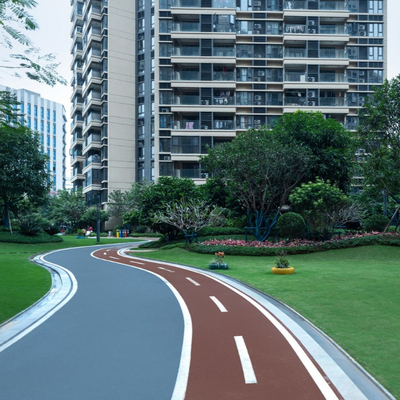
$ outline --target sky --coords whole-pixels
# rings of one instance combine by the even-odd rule
[[[70,69],[71,57],[70,53],[71,43],[70,33],[71,29],[70,19],[71,11],[70,0],[37,0],[38,6],[30,12],[39,24],[39,30],[30,33],[29,35],[35,46],[41,49],[42,54],[53,53],[56,57],[59,64],[58,71],[69,83],[65,86],[58,84],[54,87],[37,83],[25,77],[19,79],[12,76],[3,69],[0,68],[0,84],[12,87],[17,89],[22,88],[34,91],[40,93],[43,98],[58,102],[64,105],[69,119],[70,101],[71,89],[70,85],[71,73]],[[388,0],[388,80],[400,74],[400,47],[399,43],[400,37],[400,0]],[[3,48],[2,51],[1,59],[4,55]]]

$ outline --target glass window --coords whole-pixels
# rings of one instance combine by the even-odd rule
[[[56,111],[53,111],[53,121],[56,122]]]
[[[46,116],[47,114],[47,119],[50,119],[50,109],[47,109]]]
[[[56,139],[57,138],[53,137],[53,147],[56,147]]]
[[[47,141],[46,142],[47,146],[50,146],[50,136],[47,136]]]
[[[29,102],[27,105],[27,114],[31,114],[31,105]]]
[[[53,124],[53,131],[52,129],[53,134],[56,134],[56,124]]]
[[[44,122],[42,121],[40,121],[40,131],[43,132],[44,130]]]
[[[53,160],[56,160],[56,152],[57,151],[53,150]]]
[[[34,119],[34,130],[37,130],[38,128],[37,119]]]
[[[27,120],[27,127],[30,128],[31,128],[31,117],[28,117]]]
[[[36,105],[34,105],[34,115],[36,118],[38,114],[38,110]]]
[[[47,132],[48,133],[50,133],[50,124],[48,121],[46,125],[48,126],[46,126]]]
[[[44,109],[45,108],[41,107],[40,112],[40,116],[43,120],[44,116]]]
[[[24,113],[24,103],[22,100],[20,104],[20,109],[21,113]]]

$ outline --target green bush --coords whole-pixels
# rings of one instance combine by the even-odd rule
[[[21,217],[20,216],[19,223],[19,227],[22,234],[29,236],[33,236],[37,234],[41,231],[41,227],[43,222],[42,218],[37,214],[28,214]]]
[[[306,226],[304,219],[300,214],[292,212],[288,212],[279,217],[277,224],[279,228],[279,232],[280,236],[289,239],[302,238],[305,236]]]
[[[146,233],[148,229],[148,227],[146,226],[139,226],[135,229],[135,233]]]
[[[12,235],[8,232],[0,232],[0,242],[27,244],[53,243],[62,242],[63,240],[61,236],[51,236],[45,233],[39,233],[34,236],[30,236],[24,235],[18,232],[14,232]]]
[[[375,214],[363,220],[363,227],[365,231],[370,232],[372,231],[383,232],[387,225],[389,221],[388,217],[382,214]]]
[[[42,227],[43,231],[52,236],[58,233],[60,233],[60,228],[53,223],[47,220],[43,220],[42,225]]]
[[[209,236],[232,235],[239,234],[244,235],[244,229],[232,227],[207,227],[209,226],[205,227],[199,231],[198,236],[204,237],[205,236]]]

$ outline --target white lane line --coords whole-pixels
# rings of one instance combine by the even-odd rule
[[[130,260],[130,262],[131,262],[136,264],[145,265],[145,263],[137,261]]]
[[[170,270],[166,268],[160,267],[157,268],[163,270],[164,270],[168,272],[174,273],[175,271]]]
[[[112,256],[110,256],[108,257],[114,259],[119,260],[119,258]]]
[[[244,375],[245,383],[248,384],[256,384],[257,380],[254,371],[250,358],[246,345],[242,336],[235,336],[234,338],[235,340]]]
[[[196,286],[200,286],[200,284],[192,279],[188,277],[185,278]]]
[[[210,296],[210,299],[214,302],[221,312],[228,312],[228,311],[220,301],[214,296]]]

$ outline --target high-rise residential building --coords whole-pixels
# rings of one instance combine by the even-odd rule
[[[65,125],[67,120],[65,107],[61,104],[53,101],[42,98],[40,94],[26,89],[16,89],[6,86],[0,85],[0,91],[8,91],[15,94],[18,102],[15,107],[20,115],[20,123],[26,126],[39,134],[40,140],[41,151],[49,156],[49,160],[47,164],[47,168],[51,176],[52,186],[51,190],[54,192],[65,188],[66,178],[66,132]]]
[[[156,179],[162,175],[191,178],[200,184],[208,176],[199,163],[199,156],[206,153],[206,149],[233,138],[245,130],[273,124],[274,120],[284,113],[319,110],[328,118],[333,118],[352,131],[357,127],[358,112],[366,96],[372,92],[374,86],[382,84],[386,76],[386,0],[77,0],[72,0],[72,43],[73,95],[72,123],[73,145],[72,150],[73,182],[75,187],[83,186],[88,202],[107,201],[107,193],[115,189],[125,190],[135,181]]]

